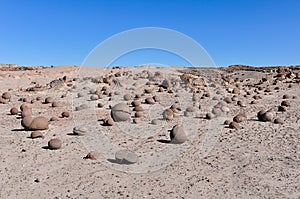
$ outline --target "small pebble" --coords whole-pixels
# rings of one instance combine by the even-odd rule
[[[160,124],[159,123],[159,120],[157,119],[153,119],[151,122],[151,124],[156,125]]]
[[[154,101],[153,97],[147,97],[145,100],[146,105],[147,104],[152,104],[150,105],[155,104],[155,99]]]
[[[205,117],[205,119],[208,119],[209,120],[214,118],[215,117],[213,113],[207,113]]]
[[[62,105],[58,102],[53,102],[52,105],[52,107],[60,107]]]
[[[104,104],[100,103],[99,102],[97,106],[99,107],[97,108],[103,108],[104,106]]]
[[[136,106],[138,107],[134,107],[133,111],[144,111],[144,109],[140,106]]]
[[[229,124],[229,128],[236,129],[240,129],[240,125],[236,122],[232,121],[234,122],[232,122]]]
[[[233,119],[234,122],[240,123],[246,120],[246,116],[243,114],[240,114],[236,115]]]
[[[283,112],[287,111],[287,107],[285,106],[279,106],[278,109],[278,111]]]
[[[125,101],[127,101],[131,100],[132,96],[129,94],[125,94],[123,98],[124,98]]]
[[[10,109],[10,114],[13,115],[17,115],[19,111],[18,110],[16,107],[14,107]]]
[[[47,97],[46,99],[45,97],[45,104],[53,103],[54,101],[55,100],[51,97]]]
[[[64,118],[66,118],[70,117],[70,113],[67,111],[63,111],[65,112],[62,112],[61,116]]]
[[[285,100],[281,102],[281,106],[286,106],[287,107],[291,106],[291,105],[290,101],[286,100]]]
[[[8,100],[12,99],[11,98],[11,94],[9,92],[5,92],[2,94],[2,98]]]
[[[172,120],[174,117],[174,112],[170,109],[166,109],[163,113],[163,119],[168,120]]]
[[[57,117],[51,117],[49,121],[59,121],[59,118]]]
[[[114,124],[114,120],[111,118],[106,118],[108,119],[104,119],[103,122],[104,122],[103,125],[108,126],[113,126]]]
[[[232,122],[229,120],[225,120],[224,123],[224,125],[228,125]]]
[[[88,153],[84,158],[85,159],[97,160],[101,158],[102,157],[100,153],[96,151],[92,151]]]
[[[275,124],[283,124],[285,122],[280,118],[276,118],[274,121]]]

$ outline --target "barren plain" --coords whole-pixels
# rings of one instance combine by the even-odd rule
[[[10,70],[0,71],[0,102],[1,124],[0,155],[0,198],[196,198],[300,198],[300,70],[296,67],[255,68],[238,66],[226,68],[184,68],[178,67],[158,68],[145,66],[132,68],[97,68],[64,66],[49,68],[35,68],[28,70]],[[46,124],[42,124],[40,119],[34,126],[32,120],[38,117],[46,118]],[[56,148],[47,142],[54,138],[60,140]],[[30,124],[24,125],[26,117],[30,117]],[[17,109],[16,113],[10,112],[13,107]],[[38,136],[34,136],[33,132],[39,132]]]

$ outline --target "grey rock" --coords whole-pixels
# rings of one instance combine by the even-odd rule
[[[133,151],[125,150],[120,150],[115,153],[115,159],[117,163],[122,164],[132,164],[137,163],[139,158],[138,157]]]
[[[88,133],[88,129],[87,128],[83,126],[78,126],[80,127],[74,127],[73,129],[73,133],[74,135],[83,136],[87,134]]]
[[[129,106],[128,106],[124,103],[121,103],[117,104],[111,108],[111,116],[115,122],[127,121],[130,120],[131,113],[130,110]]]
[[[187,137],[183,127],[180,125],[175,125],[170,132],[171,143],[176,144],[181,144],[185,142],[186,140],[187,142]]]

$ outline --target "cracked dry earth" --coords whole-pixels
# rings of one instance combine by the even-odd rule
[[[300,98],[299,71],[287,68],[265,71],[250,71],[240,70],[228,71],[217,69],[191,69],[174,67],[166,68],[145,67],[106,69],[82,67],[57,67],[25,71],[0,71],[1,91],[11,93],[11,99],[2,99],[0,106],[1,115],[0,166],[0,198],[300,198]],[[42,131],[44,138],[30,139],[30,131],[25,131],[21,125],[20,115],[10,115],[10,108],[18,107],[25,102],[32,105],[33,116],[43,116],[49,119],[55,117],[56,121],[49,121],[49,129]],[[111,107],[118,103],[125,103],[130,109],[131,113],[130,121],[114,122],[112,126],[104,126],[102,120],[111,117]],[[122,149],[132,150],[139,158],[135,164],[119,164],[114,161],[115,153]],[[187,135],[187,141],[182,144],[170,144],[169,130],[176,124],[182,125]],[[272,109],[275,118],[282,118],[283,124],[276,124],[272,121],[262,122],[257,119],[257,113],[264,109]],[[225,120],[232,121],[237,114],[244,114],[246,119],[239,124],[240,128],[235,129],[223,124]],[[131,104],[132,100],[139,100],[144,111],[138,121],[134,124],[135,112]],[[62,147],[57,150],[50,150],[46,147],[50,138],[59,138],[62,142]],[[171,120],[163,119],[163,112],[173,105],[179,107]],[[84,126],[87,132],[82,136],[77,136],[72,133],[73,127]],[[60,104],[57,108],[43,103],[46,97],[51,97]],[[285,111],[277,111],[283,100],[290,102]],[[96,161],[85,157],[91,150],[98,154]],[[144,99],[156,96],[153,104],[146,104]],[[215,110],[220,105],[227,110],[220,113]],[[63,111],[70,112],[70,117],[60,117]],[[129,101],[123,98],[126,94],[130,95]],[[90,97],[97,94],[99,99]],[[206,117],[208,113],[212,114],[211,118]]]

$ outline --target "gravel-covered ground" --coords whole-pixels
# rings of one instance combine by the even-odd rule
[[[215,69],[191,69],[174,67],[166,68],[143,67],[110,69],[69,67],[56,67],[51,68],[23,71],[0,71],[0,94],[7,92],[11,93],[11,99],[1,99],[0,138],[0,198],[300,198],[300,73],[296,70],[285,68],[263,71],[248,71],[241,69],[230,71]],[[24,103],[29,103],[32,108],[32,117],[42,116],[57,121],[49,121],[49,129],[41,130],[43,138],[30,139],[32,131],[23,129],[20,115],[11,115],[10,110],[13,106],[18,108]],[[119,103],[124,103],[130,110],[128,121],[114,122],[111,126],[103,125],[103,120],[111,119],[111,107]],[[115,160],[115,153],[124,149],[129,150],[139,158],[132,164],[122,164]],[[181,125],[187,140],[181,144],[170,143],[170,130],[176,125]],[[231,121],[239,113],[244,119],[236,129],[224,124],[225,119]],[[272,118],[268,122],[258,121],[257,113],[262,110],[267,110],[272,113]],[[49,150],[48,141],[53,138],[62,140],[62,147],[57,150]],[[131,104],[135,99],[141,102],[141,117],[135,117],[136,112]],[[85,131],[83,136],[74,135],[73,127],[83,127]],[[46,97],[52,97],[58,104],[57,108],[44,102]],[[163,112],[171,107],[173,118],[165,120]],[[285,111],[277,111],[283,100],[287,101]],[[85,156],[91,152],[97,155],[95,160]],[[152,105],[145,103],[146,98],[155,99]],[[62,112],[69,112],[71,117],[61,117]],[[274,119],[281,120],[282,124],[275,124]],[[123,100],[126,94],[130,96],[129,101]],[[212,118],[207,118],[208,112]]]

